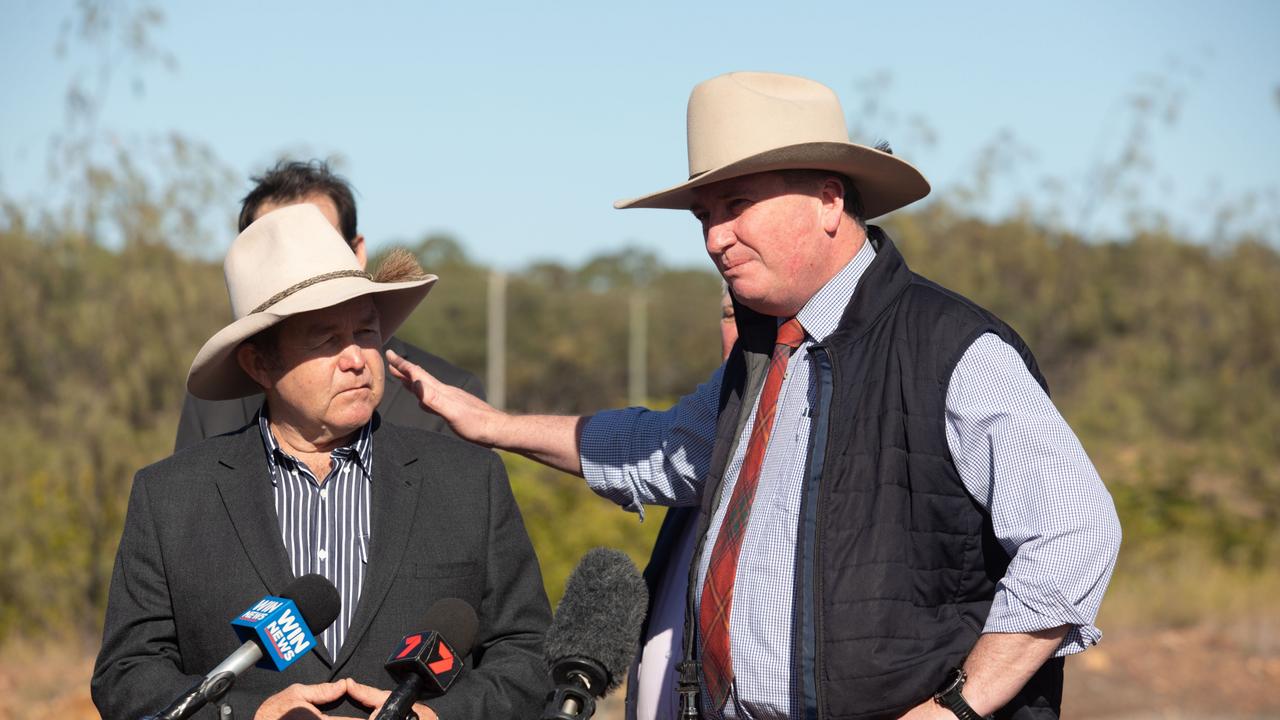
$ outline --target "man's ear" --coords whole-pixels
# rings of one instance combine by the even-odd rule
[[[844,187],[838,180],[832,177],[825,180],[820,191],[821,211],[821,221],[824,231],[830,236],[835,236],[845,218],[844,209]]]
[[[362,269],[367,269],[367,254],[365,240],[362,234],[358,234],[350,244],[350,246],[357,259],[359,264]]]
[[[242,370],[261,387],[265,390],[270,389],[273,383],[273,374],[268,370],[266,360],[259,351],[252,343],[244,342],[236,349],[236,360]]]

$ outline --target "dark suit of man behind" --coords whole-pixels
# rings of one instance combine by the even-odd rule
[[[188,393],[184,402],[176,436],[175,451],[194,445],[202,440],[242,428],[253,420],[262,404],[263,396],[259,394],[237,399],[211,401],[197,398]],[[385,422],[456,436],[439,415],[421,410],[416,397],[407,391],[398,383],[389,383],[377,410]],[[481,399],[486,398],[484,385],[476,376],[449,363],[442,358],[396,338],[391,338],[386,347],[422,366],[442,382],[460,388]]]
[[[444,719],[524,717],[542,701],[541,646],[549,615],[536,560],[498,458],[492,453],[456,439],[375,421],[371,520],[372,540],[364,589],[340,656],[333,659],[321,646],[281,674],[253,668],[238,680],[227,699],[239,718],[252,718],[252,709],[284,685],[351,677],[371,686],[394,686],[382,666],[402,636],[424,628],[428,608],[440,598],[457,597],[472,605],[482,619],[473,652],[455,686],[444,696],[429,703]],[[262,596],[279,593],[293,578],[277,525],[262,440],[257,425],[209,440],[138,472],[112,581],[108,622],[92,688],[105,718],[132,718],[159,710],[240,645],[228,622]],[[349,702],[336,714],[367,716]],[[211,707],[198,717],[216,717]]]

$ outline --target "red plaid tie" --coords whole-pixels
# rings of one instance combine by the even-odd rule
[[[797,319],[792,318],[780,326],[768,373],[760,397],[754,424],[742,465],[713,549],[701,599],[699,625],[702,641],[702,664],[704,680],[715,710],[721,709],[726,701],[734,676],[730,651],[730,620],[737,563],[764,457],[774,423],[777,400],[790,356],[804,339],[804,331]]]

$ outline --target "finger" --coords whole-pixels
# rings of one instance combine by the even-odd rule
[[[362,684],[348,677],[346,694],[361,704],[374,709],[374,716],[391,693],[390,692]]]
[[[385,354],[388,370],[395,378],[405,381],[411,374],[407,366],[409,362],[390,349],[386,349]]]
[[[408,385],[413,377],[413,371],[416,367],[412,363],[388,349],[384,352],[387,360],[387,368],[391,375]]]
[[[396,367],[394,365],[388,364],[387,367],[388,370],[393,377],[403,380],[409,376],[402,372]]]
[[[420,367],[388,349],[386,353],[388,361],[388,369],[394,377],[400,381],[407,389],[421,396],[422,392],[420,388],[426,388],[428,382],[435,383],[435,378]]]
[[[393,377],[400,382],[401,385],[414,394],[418,394],[416,387],[422,384],[417,381],[410,375],[405,374],[392,368],[389,368]]]
[[[399,373],[404,374],[403,366],[409,364],[407,360],[390,349],[386,349],[385,354],[387,361],[388,367],[392,370]]]
[[[394,371],[410,378],[428,383],[433,386],[442,384],[432,374],[422,367],[388,349],[386,353],[388,364]]]
[[[300,685],[298,698],[313,704],[330,702],[344,696],[347,692],[348,684],[342,680],[327,683],[308,685]]]
[[[385,351],[389,366],[395,371],[404,375],[413,375],[415,371],[423,372],[421,368],[404,357],[400,356],[391,349]]]

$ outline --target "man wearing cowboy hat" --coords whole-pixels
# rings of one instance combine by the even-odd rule
[[[281,161],[260,176],[252,178],[256,186],[242,199],[238,230],[243,231],[255,220],[273,209],[305,201],[316,205],[341,234],[363,268],[367,263],[366,241],[357,228],[357,208],[351,186],[344,178],[333,172],[325,162]],[[241,428],[253,420],[263,400],[260,393],[230,400],[204,400],[187,393],[176,433],[175,451],[210,437]],[[405,426],[452,434],[445,423],[436,415],[419,412],[415,398],[396,382],[387,386],[377,410],[383,420]],[[386,344],[401,355],[422,366],[443,382],[457,386],[483,399],[485,395],[483,384],[476,376],[451,364],[442,358],[392,336]]]
[[[316,636],[321,645],[281,674],[251,668],[237,680],[226,701],[241,718],[320,717],[320,712],[363,717],[385,700],[393,681],[382,665],[403,636],[423,629],[429,607],[444,597],[460,598],[476,609],[480,627],[466,669],[446,695],[414,706],[419,718],[522,717],[543,698],[547,681],[540,651],[550,614],[537,562],[501,465],[495,454],[457,439],[382,422],[374,412],[385,388],[380,348],[436,282],[406,253],[388,260],[376,279],[365,272],[333,226],[313,204],[303,203],[268,212],[243,231],[229,249],[224,268],[235,321],[215,334],[195,356],[187,386],[196,397],[225,400],[265,391],[266,402],[256,424],[207,440],[137,473],[111,583],[103,644],[95,667],[92,695],[105,718],[134,718],[160,710],[240,645],[226,623],[263,595],[276,595],[297,576],[317,572],[333,582],[342,598],[337,621]]]
[[[699,221],[708,253],[733,291],[740,341],[714,377],[665,413],[632,408],[580,418],[508,416],[437,382],[412,364],[393,357],[392,373],[415,386],[422,404],[441,413],[463,438],[520,452],[585,478],[595,491],[638,513],[645,503],[700,506],[700,541],[691,566],[680,686],[705,717],[943,718],[1057,717],[1061,700],[1063,657],[1094,645],[1101,635],[1093,623],[1118,552],[1119,527],[1110,497],[1075,436],[1052,404],[1032,353],[1012,329],[981,307],[912,273],[886,232],[864,221],[907,205],[930,191],[919,171],[887,152],[850,143],[837,97],[829,88],[805,79],[766,73],[732,73],[697,85],[688,105],[689,181],[616,206],[688,209]]]

